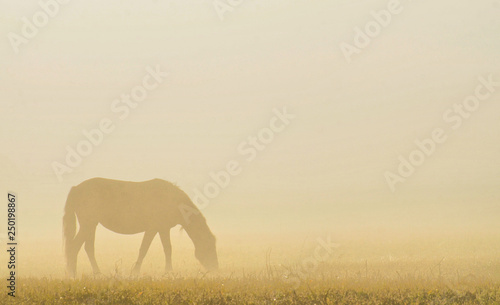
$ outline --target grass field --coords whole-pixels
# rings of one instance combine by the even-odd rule
[[[205,273],[193,257],[191,244],[185,236],[173,237],[174,252],[173,259],[175,271],[167,274],[163,274],[163,256],[159,242],[155,241],[144,263],[141,277],[132,280],[128,274],[136,254],[140,237],[116,236],[112,242],[101,238],[96,245],[97,255],[103,274],[97,277],[91,275],[89,264],[84,252],[79,255],[79,277],[73,280],[65,278],[63,260],[59,246],[43,247],[36,243],[26,242],[25,249],[19,259],[20,278],[17,283],[17,296],[15,300],[2,292],[0,304],[286,304],[500,304],[500,238],[493,234],[457,234],[436,236],[422,235],[376,238],[376,232],[371,236],[358,237],[313,235],[297,241],[293,239],[220,237],[218,241],[221,270],[216,273]],[[318,237],[335,241],[336,246],[332,252],[322,251],[322,260],[317,260]]]
[[[54,280],[44,278],[38,279],[24,279],[20,288],[24,293],[16,300],[18,304],[500,304],[500,286],[486,283],[476,283],[468,286],[454,287],[445,282],[437,281],[376,281],[369,279],[349,280],[321,279],[311,280],[297,289],[292,289],[281,281],[257,277],[237,278],[226,277],[214,278],[198,278],[155,279],[145,278],[139,280],[101,279],[86,278],[73,281]]]

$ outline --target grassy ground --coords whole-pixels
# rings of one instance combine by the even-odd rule
[[[395,281],[375,282],[367,280],[311,280],[295,289],[278,279],[250,278],[200,278],[159,279],[145,278],[137,280],[103,279],[85,278],[78,280],[35,279],[31,278],[21,279],[20,292],[14,303],[3,294],[0,300],[3,304],[81,304],[500,304],[500,285],[478,284],[467,286],[454,286],[444,282],[415,282]]]
[[[318,238],[328,239],[327,235],[318,234],[299,242],[295,239],[289,242],[283,239],[219,238],[219,257],[221,270],[215,274],[205,274],[194,257],[192,244],[185,237],[173,238],[174,250],[173,260],[175,272],[163,277],[164,255],[159,241],[155,241],[144,263],[141,278],[129,279],[129,273],[136,257],[140,238],[114,236],[109,240],[101,240],[96,244],[97,258],[104,275],[96,278],[92,276],[87,257],[83,250],[79,257],[78,280],[65,279],[63,259],[59,240],[53,243],[24,241],[18,259],[17,298],[8,297],[5,283],[0,289],[0,304],[286,304],[500,304],[500,235],[493,235],[410,236],[379,238],[368,236],[358,239],[352,237],[332,236],[331,240],[339,245],[329,253],[322,251],[323,261],[316,261]],[[5,254],[0,254],[1,261],[6,261]],[[2,268],[3,279],[6,273]]]

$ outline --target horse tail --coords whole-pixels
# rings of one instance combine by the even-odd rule
[[[74,189],[72,188],[68,196],[65,207],[64,211],[63,222],[63,244],[65,252],[67,259],[69,256],[71,247],[71,243],[75,237],[76,233],[76,221],[75,206]]]

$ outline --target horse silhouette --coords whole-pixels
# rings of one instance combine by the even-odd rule
[[[210,230],[204,217],[190,199],[185,192],[170,182],[158,179],[141,182],[122,181],[100,178],[94,178],[85,181],[71,189],[66,202],[63,219],[64,244],[68,276],[76,277],[77,257],[83,243],[95,275],[100,273],[95,257],[95,236],[96,228],[99,223],[106,228],[119,234],[134,234],[145,232],[139,252],[138,258],[132,270],[132,275],[138,275],[144,258],[154,237],[159,233],[165,255],[165,272],[172,270],[170,234],[170,229],[179,224],[183,227],[193,242],[195,249],[195,256],[206,269],[215,271],[218,267],[215,237]],[[77,217],[79,225],[78,233],[76,233],[76,221]]]

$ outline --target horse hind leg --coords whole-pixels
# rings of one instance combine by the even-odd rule
[[[75,277],[76,276],[78,252],[79,252],[85,240],[85,230],[81,227],[74,239],[71,241],[71,245],[69,245],[69,250],[67,254],[67,260],[69,276],[71,277]]]
[[[86,232],[85,246],[85,250],[89,259],[94,275],[100,274],[101,273],[96,261],[95,256],[95,237],[97,224],[93,224]]]

